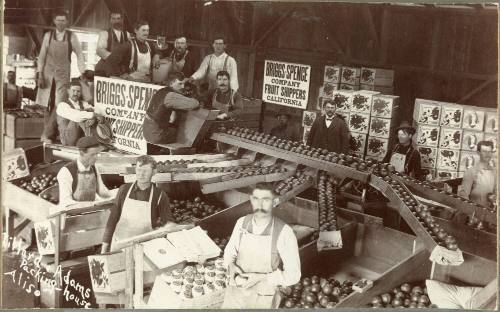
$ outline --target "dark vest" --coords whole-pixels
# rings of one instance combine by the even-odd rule
[[[127,41],[128,41],[128,36],[126,31],[122,31],[122,35],[119,41],[115,33],[112,28],[109,28],[108,31],[108,35],[106,51],[107,50],[111,52],[113,48],[114,43],[117,43],[115,42],[122,44]]]
[[[72,32],[68,30],[66,30],[66,32],[62,41],[67,40],[68,44],[68,56],[70,63],[71,61],[71,55],[73,50],[71,40],[72,36]],[[52,30],[50,35],[49,42],[49,46],[51,42],[54,37],[54,41],[56,37],[56,30]]]
[[[77,162],[75,161],[73,161],[64,166],[69,170],[69,171],[73,179],[72,186],[72,191],[75,192],[77,186],[78,180],[78,169]],[[97,176],[95,166],[91,166],[90,169],[93,172],[97,180]]]
[[[160,128],[165,129],[169,127],[170,116],[173,110],[168,108],[163,104],[165,96],[170,92],[175,92],[169,87],[165,87],[156,92],[152,98],[146,111],[148,116],[155,121]]]

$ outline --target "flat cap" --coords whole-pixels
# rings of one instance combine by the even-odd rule
[[[96,147],[101,145],[95,136],[87,136],[81,138],[77,141],[76,146],[81,149],[85,148]]]

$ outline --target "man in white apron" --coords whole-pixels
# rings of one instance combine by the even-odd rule
[[[407,121],[403,121],[396,131],[398,138],[398,142],[391,152],[388,152],[386,156],[384,157],[383,162],[388,162],[394,167],[397,172],[403,173],[419,179],[423,179],[423,176],[421,168],[421,157],[419,152],[412,144],[412,140],[415,130]]]
[[[136,182],[123,185],[119,188],[111,213],[109,217],[103,238],[103,242],[101,252],[105,253],[109,251],[111,245],[112,252],[117,249],[115,243],[118,241],[142,234],[152,231],[154,228],[162,226],[173,232],[181,230],[193,228],[192,224],[179,225],[173,222],[173,218],[169,206],[169,199],[166,193],[151,182],[153,176],[156,172],[156,162],[151,156],[145,155],[137,158],[136,165]]]
[[[80,138],[86,135],[90,135],[90,126],[94,124],[97,117],[93,111],[93,107],[88,103],[81,100],[81,87],[79,79],[74,79],[71,84],[70,88],[68,90],[68,100],[58,104],[56,112],[57,114],[57,120],[61,143],[66,146],[74,146]]]
[[[197,80],[207,79],[209,84],[209,91],[212,91],[217,88],[217,83],[216,74],[220,71],[227,71],[230,75],[230,88],[236,92],[239,88],[237,68],[237,64],[234,58],[230,56],[225,52],[226,46],[224,39],[220,36],[214,37],[213,45],[214,53],[206,56],[203,60],[200,66],[196,72],[192,74],[189,80],[190,82]]]
[[[220,110],[220,114],[216,117],[219,119],[232,118],[236,118],[239,114],[243,113],[243,107],[242,98],[241,94],[237,91],[230,89],[229,85],[230,83],[230,74],[226,71],[219,71],[217,74],[217,88],[209,98],[211,102],[210,108]]]
[[[479,162],[465,171],[462,183],[459,188],[458,195],[471,200],[485,207],[489,207],[490,203],[487,197],[496,194],[496,182],[497,172],[495,167],[491,162],[493,154],[493,143],[490,141],[480,141],[477,146],[477,148],[479,155]]]
[[[68,205],[85,202],[89,204],[102,200],[106,200],[114,197],[115,192],[108,189],[104,184],[100,175],[95,166],[97,155],[102,149],[100,144],[94,136],[80,138],[77,142],[76,145],[79,150],[79,155],[76,161],[71,162],[60,169],[57,175],[59,190],[59,210],[64,210]]]
[[[36,103],[47,107],[44,131],[41,138],[42,142],[52,143],[57,136],[56,105],[66,99],[70,78],[71,53],[76,52],[79,71],[83,74],[85,70],[85,64],[80,43],[75,34],[66,29],[68,20],[66,11],[59,11],[54,14],[54,22],[56,30],[45,33],[38,58],[37,79],[38,89]]]
[[[250,198],[253,209],[253,213],[243,217],[237,221],[227,246],[224,251],[224,261],[228,268],[230,282],[226,290],[222,309],[261,309],[278,308],[280,300],[278,286],[290,286],[295,284],[300,280],[301,270],[297,239],[290,226],[273,216],[272,212],[277,203],[277,198],[271,184],[258,183],[254,189]]]

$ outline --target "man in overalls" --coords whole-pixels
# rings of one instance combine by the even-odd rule
[[[230,75],[230,88],[235,91],[239,89],[237,68],[237,64],[234,58],[230,56],[225,52],[226,46],[224,39],[220,36],[214,37],[213,45],[214,53],[206,56],[203,60],[200,66],[196,72],[192,74],[189,80],[190,82],[207,78],[209,85],[209,91],[212,91],[217,88],[217,83],[216,74],[220,71],[227,71]]]
[[[495,167],[491,162],[493,154],[493,143],[490,141],[480,141],[477,146],[477,150],[479,154],[479,162],[465,171],[462,183],[459,188],[458,195],[471,200],[485,207],[489,207],[491,203],[488,199],[488,196],[494,196],[496,193],[496,177],[497,172]]]
[[[191,228],[195,225],[191,224],[181,225],[174,223],[171,211],[169,207],[169,199],[166,193],[152,183],[152,178],[156,173],[156,163],[154,159],[148,155],[137,157],[136,166],[136,182],[122,185],[119,189],[105,229],[101,253],[109,252],[110,246],[113,252],[116,248],[112,243],[135,236],[149,232],[158,227],[163,227],[172,232]]]
[[[222,307],[224,309],[266,309],[279,307],[279,297],[278,286],[290,286],[299,282],[301,276],[298,246],[296,237],[292,229],[281,220],[273,216],[273,209],[277,204],[278,199],[271,184],[258,183],[254,189],[250,197],[253,213],[238,219],[228,243],[224,251],[224,261],[228,268],[230,281],[227,289]]]
[[[424,179],[421,168],[421,157],[419,152],[412,144],[412,138],[416,131],[407,121],[403,121],[400,126],[396,129],[398,137],[398,143],[391,152],[387,153],[383,160],[383,162],[392,164],[397,172],[403,173],[419,179]]]
[[[88,103],[81,100],[81,87],[79,79],[73,79],[68,90],[68,100],[58,104],[56,112],[57,112],[57,120],[61,143],[66,146],[74,146],[80,138],[86,135],[90,135],[90,127],[95,121],[96,117],[97,117],[93,111],[93,107]]]
[[[107,61],[113,51],[128,43],[131,37],[129,32],[123,30],[123,17],[121,12],[113,11],[110,14],[110,27],[108,30],[100,32],[97,45],[96,54],[101,58],[96,65],[95,70],[97,75],[107,76],[107,73],[114,72],[110,67],[117,62]]]
[[[182,73],[178,72],[171,72],[167,79],[167,87],[158,90],[152,98],[147,109],[143,124],[143,136],[147,142],[155,144],[167,144],[175,142],[177,133],[177,126],[175,120],[175,110],[192,110],[198,108],[199,104],[198,100],[182,95],[184,87],[184,77]]]
[[[60,169],[57,175],[59,190],[59,205],[58,209],[64,210],[67,206],[76,203],[87,202],[90,204],[100,200],[105,200],[114,197],[115,192],[108,189],[104,184],[100,175],[95,166],[97,155],[102,149],[101,145],[96,138],[91,136],[81,138],[77,141],[76,145],[79,150],[79,155],[77,160],[71,162]]]
[[[72,52],[76,53],[79,70],[82,75],[85,70],[85,64],[80,43],[75,34],[66,29],[68,20],[67,12],[62,11],[57,11],[54,15],[54,22],[56,30],[45,33],[38,58],[37,79],[38,89],[36,103],[47,107],[45,114],[45,124],[44,131],[41,137],[41,142],[51,143],[55,140],[57,133],[56,108],[57,104],[65,100],[67,95],[67,91],[70,81],[71,56]]]
[[[239,114],[243,112],[243,105],[242,98],[241,94],[237,91],[230,89],[230,74],[226,71],[219,71],[217,74],[217,87],[209,97],[209,108],[220,110],[220,113],[216,119],[236,118]]]

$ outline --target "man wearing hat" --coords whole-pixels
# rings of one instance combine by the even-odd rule
[[[392,164],[396,171],[402,173],[409,175],[418,179],[422,179],[421,164],[421,156],[419,152],[412,144],[412,138],[416,131],[407,121],[403,121],[399,127],[397,128],[398,142],[392,151],[387,153],[387,154],[383,160],[383,162]]]
[[[80,138],[77,142],[76,145],[79,150],[79,155],[77,159],[69,163],[60,169],[57,175],[59,190],[59,207],[63,209],[69,205],[79,202],[89,202],[89,203],[114,197],[112,192],[105,186],[100,175],[96,169],[95,164],[98,153],[102,150],[102,146],[94,136]]]
[[[290,118],[289,114],[283,110],[280,110],[276,116],[279,124],[271,129],[270,134],[279,138],[287,140],[297,141],[301,140],[299,134],[296,128],[289,124]]]
[[[76,78],[77,79],[72,79],[68,92],[68,100],[58,104],[56,108],[58,129],[59,130],[61,143],[66,146],[74,146],[78,140],[86,134],[89,134],[89,127],[95,123],[96,116],[91,105],[86,102],[81,100],[82,89],[80,84],[80,80]]]

